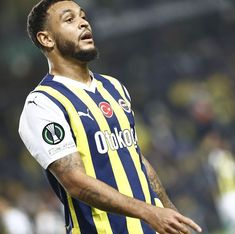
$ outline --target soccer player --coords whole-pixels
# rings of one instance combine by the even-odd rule
[[[127,90],[119,81],[108,76],[92,73],[88,68],[88,63],[97,57],[97,52],[92,35],[92,31],[83,9],[75,1],[65,0],[42,0],[33,8],[28,17],[28,23],[27,27],[29,35],[34,44],[43,52],[49,62],[49,72],[40,83],[28,96],[20,119],[19,132],[23,141],[30,152],[45,170],[48,179],[52,187],[64,206],[66,229],[67,234],[126,234],[148,234],[157,233],[164,234],[189,233],[187,226],[201,233],[201,228],[190,219],[178,213],[166,194],[157,175],[146,159],[142,155],[138,146],[133,113],[131,109],[131,100]]]

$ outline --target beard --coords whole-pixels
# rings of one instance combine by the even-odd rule
[[[94,49],[84,50],[80,50],[78,51],[76,46],[75,43],[74,43],[70,41],[64,41],[60,39],[58,38],[60,37],[57,37],[55,38],[57,47],[61,54],[65,57],[72,58],[78,60],[82,62],[89,62],[97,58],[98,56],[98,51],[96,47],[92,48]]]

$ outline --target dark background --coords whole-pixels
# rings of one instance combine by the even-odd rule
[[[215,155],[229,156],[234,162],[235,142],[235,81],[235,2],[231,0],[128,0],[114,0],[86,1],[78,1],[86,11],[93,28],[96,44],[100,52],[100,58],[91,64],[91,71],[116,77],[127,87],[131,95],[138,127],[139,140],[143,152],[156,169],[171,198],[181,212],[196,220],[204,229],[204,233],[228,233],[217,208],[218,200],[226,191],[223,186],[226,179],[213,168]],[[28,12],[37,1],[21,0],[9,0],[0,2],[1,47],[0,66],[1,77],[0,94],[0,196],[7,200],[10,205],[23,210],[33,223],[38,210],[38,203],[46,204],[53,199],[43,176],[42,170],[32,158],[24,147],[17,133],[19,117],[27,94],[35,87],[48,70],[46,60],[26,36],[26,20]]]

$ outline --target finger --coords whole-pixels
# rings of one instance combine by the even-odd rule
[[[185,234],[191,234],[191,233],[185,226],[185,225],[179,222],[176,222],[171,225],[174,227],[177,231],[178,229],[178,233]]]
[[[171,227],[167,227],[165,230],[166,233],[169,234],[179,234],[180,233],[178,229]]]
[[[202,230],[200,226],[198,225],[192,220],[186,217],[182,216],[180,216],[178,220],[183,223],[187,225],[193,229],[198,232],[202,232]]]

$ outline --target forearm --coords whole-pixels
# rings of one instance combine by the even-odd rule
[[[91,206],[105,211],[110,212],[141,219],[145,216],[146,211],[150,205],[138,200],[124,195],[120,193],[115,189],[99,180],[89,176],[85,172],[84,167],[79,155],[76,152],[55,162],[50,165],[49,169],[69,194],[73,197],[78,199]]]
[[[80,157],[79,153],[74,153],[54,162],[49,166],[49,170],[51,171],[61,184],[71,196],[80,200],[88,204],[93,207],[112,213],[118,214],[135,218],[141,219],[150,225],[152,228],[160,233],[168,233],[165,231],[171,229],[175,231],[186,230],[182,233],[189,233],[182,224],[183,223],[188,225],[194,229],[199,230],[197,225],[191,220],[170,209],[164,209],[156,207],[139,200],[124,195],[115,189],[101,181],[87,175]],[[175,227],[171,227],[173,223]]]
[[[164,209],[153,206],[141,201],[124,195],[120,193],[116,190],[110,186],[98,180],[88,176],[84,174],[80,174],[79,177],[81,179],[76,179],[76,183],[68,190],[71,196],[77,198],[93,207],[112,213],[118,214],[126,216],[140,219],[144,221],[150,225],[154,230],[160,233],[168,233],[168,230],[174,230],[174,233],[179,233],[190,234],[185,225],[185,224],[196,230],[200,232],[200,227],[195,223],[191,220],[183,216],[171,209]]]
[[[109,212],[131,217],[142,219],[145,217],[148,210],[149,205],[141,201],[127,196],[120,193],[115,189],[108,185],[98,180],[81,173],[77,177],[76,181],[73,182],[73,185],[68,188],[68,191],[71,196],[76,198],[88,204],[93,207]]]
[[[155,171],[151,165],[148,161],[143,155],[142,158],[144,164],[146,168],[147,174],[150,184],[151,188],[156,192],[159,198],[163,204],[164,207],[169,208],[176,210],[178,210],[177,209],[171,201],[168,196],[160,180],[160,179]]]

